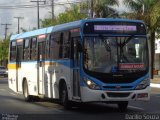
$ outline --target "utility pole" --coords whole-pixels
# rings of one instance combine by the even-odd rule
[[[90,2],[91,6],[91,18],[93,18],[93,0],[91,0],[91,4]]]
[[[7,37],[7,30],[9,29],[8,26],[12,24],[0,24],[5,26],[5,41]]]
[[[22,17],[13,17],[16,18],[18,21],[18,33],[19,35],[20,31],[19,27],[20,29],[20,23],[19,23],[21,18],[22,19],[24,18]]]
[[[87,7],[88,5],[87,12],[88,10],[87,14],[88,12],[87,16],[90,18],[91,15],[90,14],[91,11],[90,6],[90,0],[87,0]]]
[[[51,0],[52,4],[51,3],[52,11],[52,21],[54,18],[54,0]]]
[[[30,1],[33,2],[37,2],[37,24],[38,30],[40,28],[39,19],[39,3],[43,2],[45,4],[46,1],[42,1],[36,0],[38,1]]]

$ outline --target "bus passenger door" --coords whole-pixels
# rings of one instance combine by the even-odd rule
[[[17,85],[16,89],[17,87],[17,91],[18,93],[21,89],[22,91],[22,87],[21,80],[22,82],[21,69],[21,64],[22,58],[23,46],[22,45],[18,45],[17,48],[16,62],[16,87]]]
[[[73,48],[72,46],[73,50],[72,52],[73,54],[73,98],[79,100],[80,98],[80,52],[79,54],[78,49],[77,45],[78,47],[78,42],[79,38],[77,37],[72,39],[73,41],[72,40],[73,44],[72,42]]]
[[[45,42],[43,41],[44,42],[39,42],[38,45],[38,70],[37,68],[38,72],[37,76],[38,82],[38,94],[42,94],[40,95],[44,94],[44,80],[45,66],[45,60],[44,62],[45,58]]]

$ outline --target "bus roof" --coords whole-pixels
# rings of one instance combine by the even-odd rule
[[[143,23],[143,21],[139,20],[131,20],[127,19],[115,18],[97,18],[95,19],[88,19],[76,21],[63,24],[58,25],[45,28],[35,30],[23,33],[17,34],[11,36],[10,40],[22,39],[25,38],[39,35],[46,34],[53,32],[61,31],[69,29],[73,29],[79,27],[86,22],[97,21],[115,21],[130,22],[138,22]]]

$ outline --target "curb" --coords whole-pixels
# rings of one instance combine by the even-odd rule
[[[156,88],[160,88],[160,84],[151,83],[150,86]]]

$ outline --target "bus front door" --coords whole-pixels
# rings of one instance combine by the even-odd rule
[[[73,99],[81,100],[80,99],[80,54],[78,50],[78,49],[77,45],[78,47],[79,38],[73,38]]]
[[[45,42],[39,42],[38,45],[38,70],[37,68],[38,72],[37,76],[38,82],[38,94],[40,95],[44,95],[44,80],[45,66],[45,60],[44,62],[45,58]]]
[[[22,80],[21,71],[21,66],[22,56],[23,46],[22,45],[18,45],[17,48],[16,61],[16,85],[17,87],[16,86],[17,90],[18,93],[21,89],[22,91],[22,87],[21,80],[22,82],[21,78]]]

